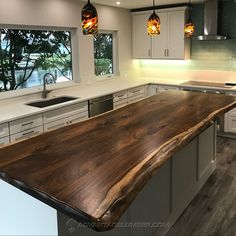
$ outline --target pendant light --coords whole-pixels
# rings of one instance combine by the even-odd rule
[[[84,7],[82,10],[82,25],[83,33],[84,35],[97,34],[98,30],[98,16],[96,8],[90,3],[90,0],[88,0],[88,2]]]
[[[185,38],[191,38],[193,35],[195,30],[195,26],[191,18],[190,13],[190,1],[192,0],[189,0],[189,18],[186,24],[185,25],[184,31],[185,35]]]
[[[159,16],[156,14],[155,9],[155,0],[153,0],[153,12],[151,16],[149,18],[147,26],[147,31],[148,35],[152,36],[159,35],[160,33],[160,22],[161,24]]]

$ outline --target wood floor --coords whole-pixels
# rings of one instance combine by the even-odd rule
[[[236,236],[236,140],[219,137],[217,141],[217,169],[208,180],[199,193],[191,203],[168,233],[167,236]]]

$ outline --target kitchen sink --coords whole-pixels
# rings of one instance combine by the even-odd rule
[[[77,97],[63,96],[61,97],[57,97],[52,99],[36,101],[36,102],[27,103],[26,105],[35,107],[39,108],[43,108],[54,105],[64,103],[70,101],[72,101],[80,98]]]

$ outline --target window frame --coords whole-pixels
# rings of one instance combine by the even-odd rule
[[[99,30],[98,33],[103,34],[112,34],[112,48],[113,66],[113,72],[112,74],[100,75],[96,75],[95,72],[95,62],[94,64],[94,73],[97,82],[106,80],[115,79],[118,75],[119,77],[119,72],[118,47],[118,32],[113,30]],[[94,49],[94,40],[93,42],[93,51]],[[95,57],[94,57],[94,61],[95,61]],[[93,57],[94,55],[94,53],[93,52]]]
[[[6,28],[11,29],[22,30],[20,29],[33,30],[42,30],[42,31],[46,30],[65,31],[69,31],[71,35],[71,49],[72,71],[72,80],[70,81],[62,82],[54,84],[48,84],[47,87],[48,89],[53,90],[69,87],[75,86],[75,84],[79,84],[80,80],[77,78],[79,78],[78,71],[76,63],[76,59],[79,57],[75,54],[78,47],[78,40],[79,42],[78,35],[78,28],[69,27],[39,26],[16,25],[7,25],[1,24],[0,27],[2,29]],[[43,85],[40,85],[32,87],[16,90],[12,90],[8,91],[0,92],[0,100],[5,99],[7,99],[21,96],[30,95],[42,92],[42,89]]]

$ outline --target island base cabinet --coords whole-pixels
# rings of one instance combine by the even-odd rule
[[[175,155],[172,158],[172,212],[176,215],[180,215],[194,197],[197,183],[197,139],[194,139],[190,144],[181,150]]]
[[[59,235],[62,236],[66,235],[77,236],[144,236],[154,236],[165,235],[197,194],[202,186],[215,169],[216,126],[214,123],[190,142],[190,143],[180,150],[161,166],[136,197],[124,214],[117,226],[113,230],[106,232],[96,232],[92,230],[72,219],[58,212]]]
[[[57,211],[47,205],[14,187],[5,182],[0,179],[0,209],[1,213],[0,220],[0,235],[8,236],[9,235],[39,236],[46,236],[50,235],[54,236],[58,235],[57,216]]]

